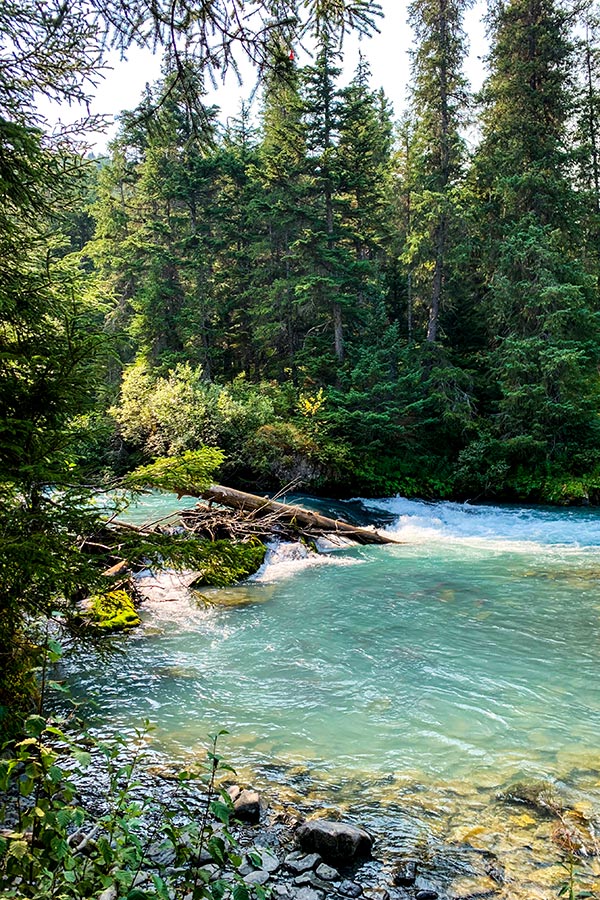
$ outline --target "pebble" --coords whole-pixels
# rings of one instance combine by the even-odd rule
[[[350,898],[358,898],[363,893],[363,889],[361,885],[346,879],[338,886],[339,893]]]
[[[257,849],[257,851],[261,858],[262,863],[261,868],[271,874],[277,872],[280,866],[280,862],[277,856],[271,851],[264,848]]]
[[[340,879],[339,872],[334,868],[325,863],[321,863],[316,869],[316,873],[318,877],[327,882],[336,881]]]
[[[321,855],[314,853],[310,854],[306,854],[302,852],[296,851],[290,854],[286,857],[284,862],[288,869],[298,874],[314,869],[322,862]]]
[[[324,896],[323,892],[319,890],[316,890],[310,887],[302,887],[296,891],[294,895],[296,900],[323,900]]]
[[[262,885],[266,884],[270,877],[269,872],[262,870],[256,870],[251,872],[244,877],[244,883],[251,885]]]
[[[369,900],[390,900],[390,894],[388,890],[380,886],[374,887],[366,887],[363,891],[363,896]]]
[[[327,885],[318,878],[314,872],[311,871],[302,873],[294,878],[294,884],[300,886],[311,886],[317,889],[324,889]]]

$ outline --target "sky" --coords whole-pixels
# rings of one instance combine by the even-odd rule
[[[395,115],[398,119],[406,105],[407,89],[410,77],[410,49],[412,45],[412,33],[407,23],[406,0],[380,0],[385,17],[379,21],[380,33],[368,38],[359,38],[354,34],[345,40],[343,78],[348,81],[357,65],[359,50],[368,59],[372,74],[372,88],[377,89],[382,87],[393,106]],[[109,68],[97,89],[91,105],[91,113],[107,115],[109,122],[107,132],[89,135],[90,148],[101,154],[119,127],[116,118],[121,110],[132,109],[138,104],[146,83],[152,83],[160,77],[160,58],[147,50],[132,47],[124,61],[115,53],[108,58]],[[464,23],[472,47],[464,69],[474,89],[480,88],[485,73],[483,60],[487,47],[482,19],[485,8],[484,0],[476,0]],[[249,98],[255,86],[255,76],[250,66],[243,68],[243,85],[239,85],[233,71],[229,72],[225,83],[210,91],[206,100],[207,104],[220,106],[222,120],[238,114],[242,100]],[[45,104],[39,107],[52,125],[60,121],[67,124],[82,114],[70,108],[62,109]],[[308,56],[299,51],[298,60],[300,65],[310,62]],[[259,99],[258,95],[254,101],[254,109],[258,111]]]

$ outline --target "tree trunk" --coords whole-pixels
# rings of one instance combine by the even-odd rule
[[[343,521],[326,517],[314,512],[305,510],[295,505],[281,503],[264,497],[218,485],[214,485],[200,495],[204,499],[231,508],[247,511],[274,513],[307,529],[311,529],[318,533],[343,535],[360,544],[396,544],[400,542],[370,529],[357,527]]]

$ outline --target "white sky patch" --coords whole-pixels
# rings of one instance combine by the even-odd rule
[[[354,34],[347,38],[344,47],[343,82],[349,81],[356,67],[360,50],[368,60],[372,71],[372,86],[376,89],[382,86],[393,107],[395,117],[399,118],[406,105],[408,87],[410,80],[410,50],[412,46],[412,33],[407,21],[407,5],[405,0],[382,0],[381,4],[385,15],[379,22],[380,33],[364,39]],[[109,55],[107,61],[109,67],[96,91],[90,107],[90,113],[108,116],[109,127],[105,133],[90,133],[88,142],[97,154],[105,151],[108,141],[115,136],[118,128],[117,117],[121,111],[133,109],[139,103],[146,84],[155,82],[161,75],[161,58],[150,51],[132,47],[124,60],[115,52]],[[256,74],[248,63],[242,60],[239,68],[244,82],[241,86],[233,70],[228,72],[225,83],[209,90],[205,103],[221,107],[221,121],[238,115],[242,102],[251,96],[256,86]],[[480,89],[485,73],[484,57],[488,49],[482,18],[485,10],[484,0],[478,0],[467,15],[465,26],[470,42],[470,52],[464,68],[474,90]],[[76,107],[60,106],[42,100],[39,106],[40,112],[46,116],[51,127],[59,123],[68,124],[82,117],[86,112]],[[299,48],[295,48],[299,65],[307,64],[311,59]],[[261,92],[256,92],[252,111],[258,112]]]

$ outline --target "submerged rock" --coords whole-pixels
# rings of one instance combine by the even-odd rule
[[[394,884],[398,886],[412,886],[415,882],[417,874],[417,863],[413,860],[408,860],[395,871],[392,878]]]
[[[450,887],[449,894],[450,900],[477,900],[485,898],[490,898],[497,894],[499,889],[497,884],[490,877],[463,877],[455,880]]]
[[[296,831],[296,839],[301,848],[306,851],[319,853],[326,860],[337,860],[347,862],[362,856],[370,856],[373,842],[372,838],[366,830],[350,824],[323,819],[316,819],[303,822]]]
[[[545,816],[554,817],[563,810],[563,801],[560,795],[552,783],[545,781],[533,781],[531,782],[517,782],[510,785],[504,790],[498,793],[498,799],[505,802],[524,805]]]
[[[421,876],[418,876],[415,882],[415,894],[416,900],[436,900],[440,895],[436,886]]]

